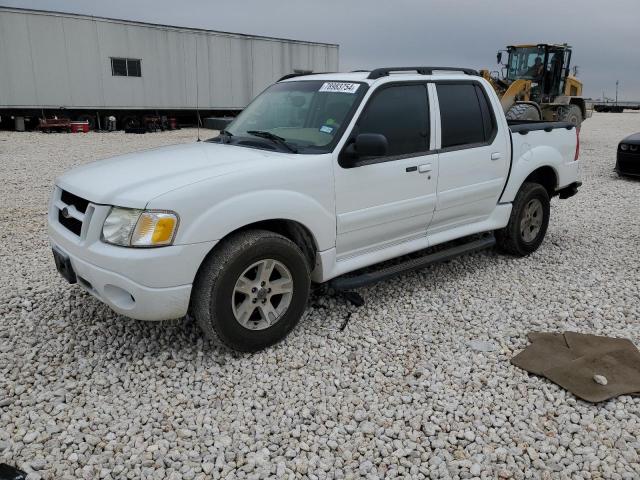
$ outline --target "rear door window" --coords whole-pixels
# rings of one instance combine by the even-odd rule
[[[456,84],[437,84],[437,89],[440,111],[442,137],[441,148],[458,147],[469,145],[482,144],[490,141],[495,132],[495,120],[485,94],[478,84],[472,82]]]
[[[426,85],[420,84],[386,86],[374,93],[358,123],[357,133],[374,133],[383,134],[387,139],[389,145],[387,157],[409,155],[427,151],[429,143],[429,126],[428,101]]]

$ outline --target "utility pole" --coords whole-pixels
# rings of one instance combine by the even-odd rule
[[[618,103],[618,92],[619,80],[616,80],[616,98],[615,103],[616,101],[616,107]]]

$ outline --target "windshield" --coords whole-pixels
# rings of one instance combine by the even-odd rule
[[[226,128],[228,142],[235,144],[252,146],[265,144],[267,148],[281,148],[289,145],[289,150],[301,153],[320,153],[330,151],[349,120],[354,109],[366,90],[366,85],[359,83],[318,81],[309,80],[275,83],[260,95]]]
[[[511,50],[509,58],[507,79],[512,80],[521,78],[535,81],[539,81],[544,71],[545,48],[541,47],[529,47],[525,48],[518,48]]]

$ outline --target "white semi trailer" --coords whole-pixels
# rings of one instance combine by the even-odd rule
[[[236,113],[266,87],[284,75],[291,73],[336,71],[338,67],[338,45],[240,34],[63,13],[0,7],[0,114],[3,128],[33,127],[38,118],[55,116],[88,121],[95,126],[106,117],[115,116],[118,125],[141,120],[144,115],[185,117],[194,121],[196,109],[200,109],[202,115]]]

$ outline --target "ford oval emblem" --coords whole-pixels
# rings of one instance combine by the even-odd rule
[[[71,217],[68,207],[64,207],[61,211],[62,216],[67,219]]]

